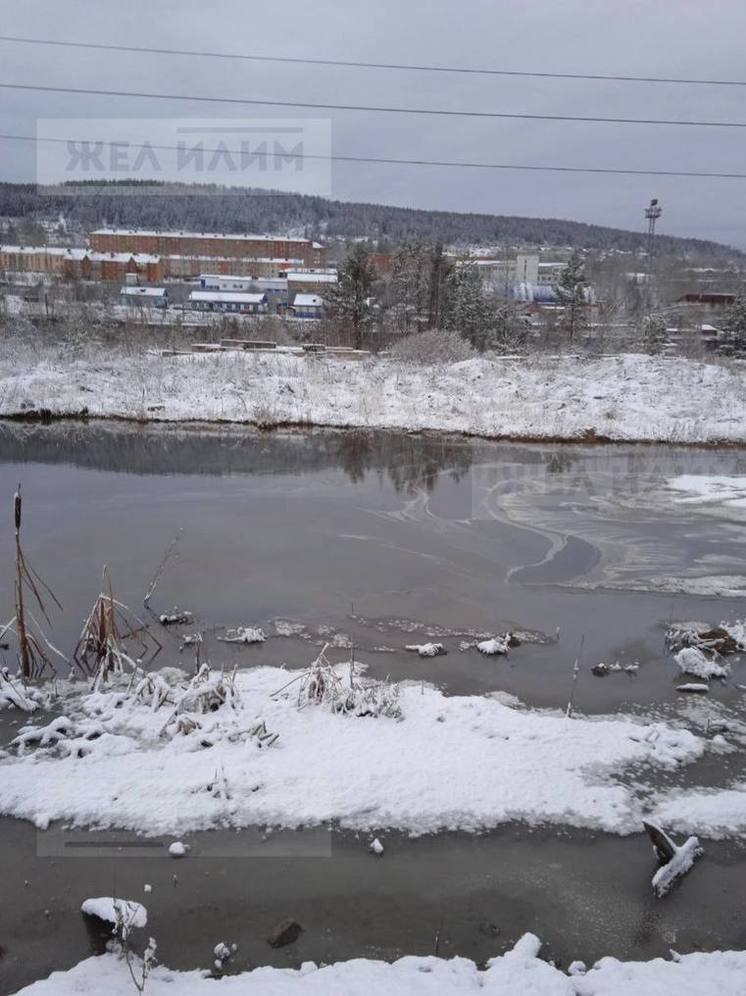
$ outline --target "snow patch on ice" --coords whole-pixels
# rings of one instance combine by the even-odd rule
[[[65,820],[77,826],[122,827],[150,834],[179,834],[219,826],[278,825],[289,827],[332,822],[361,831],[392,827],[416,834],[452,829],[475,831],[512,821],[564,824],[624,833],[635,831],[642,811],[632,770],[644,765],[674,767],[702,756],[706,742],[688,732],[624,717],[586,719],[512,708],[492,697],[447,695],[420,682],[389,685],[360,677],[348,664],[297,672],[268,667],[238,671],[230,684],[223,675],[201,672],[186,687],[168,686],[173,701],[154,709],[149,699],[125,694],[126,683],[91,693],[74,684],[61,688],[64,713],[78,729],[93,721],[103,730],[79,756],[74,748],[79,739],[65,740],[65,757],[57,747],[40,747],[0,759],[0,812],[28,819],[44,829],[51,820]],[[346,710],[352,684],[362,707]]]

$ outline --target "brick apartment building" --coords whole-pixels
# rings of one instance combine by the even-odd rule
[[[98,252],[158,254],[164,256],[236,258],[246,260],[254,258],[266,258],[302,259],[305,266],[319,267],[324,265],[325,251],[322,245],[311,240],[270,236],[245,235],[111,228],[103,228],[90,232],[89,239],[91,249]]]
[[[96,252],[85,249],[42,246],[38,247],[8,246],[3,244],[0,248],[0,271],[40,273],[53,274],[67,280],[89,280],[122,282],[128,274],[135,274],[147,282],[159,282],[165,274],[164,262],[157,255],[137,253]]]

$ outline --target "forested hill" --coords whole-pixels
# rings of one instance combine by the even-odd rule
[[[448,244],[489,244],[575,246],[580,248],[633,250],[644,247],[644,234],[567,220],[421,210],[382,205],[338,201],[299,194],[189,186],[158,193],[158,185],[142,184],[142,196],[117,193],[113,183],[104,194],[72,196],[54,192],[38,193],[33,185],[0,184],[0,217],[24,217],[28,222],[60,215],[89,229],[105,223],[121,226],[188,229],[205,231],[297,234],[316,238],[349,239],[363,237],[381,241],[381,249],[409,238]],[[713,260],[739,257],[740,252],[715,242],[659,236],[658,252]]]

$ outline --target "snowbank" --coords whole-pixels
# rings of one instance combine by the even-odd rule
[[[219,826],[276,825],[291,827],[337,821],[344,827],[365,830],[391,826],[417,835],[445,829],[480,830],[511,821],[563,824],[627,834],[640,828],[641,806],[629,766],[677,767],[702,755],[705,742],[688,732],[626,718],[574,718],[513,708],[493,698],[446,696],[434,688],[410,683],[380,689],[371,697],[391,711],[381,715],[345,715],[316,703],[298,707],[299,672],[263,667],[236,673],[234,689],[209,702],[223,703],[215,712],[197,712],[198,690],[183,692],[178,716],[166,702],[178,671],[167,667],[138,685],[138,698],[120,688],[92,693],[68,688],[60,704],[67,720],[66,734],[46,739],[37,726],[19,730],[16,749],[0,760],[0,811],[45,826],[54,819],[89,826],[129,828],[151,834],[180,833]],[[340,675],[349,674],[348,665],[337,665]]]
[[[82,358],[70,359],[57,347],[21,347],[17,343],[0,351],[0,416],[40,407],[56,413],[75,413],[86,407],[91,415],[144,419],[253,421],[264,426],[304,423],[342,427],[395,428],[465,432],[494,437],[579,439],[600,436],[616,440],[640,440],[681,442],[746,441],[746,397],[743,370],[737,363],[704,363],[680,358],[625,354],[585,360],[574,357],[533,356],[521,359],[482,357],[448,365],[418,365],[392,359],[347,362],[322,358],[235,352],[166,357],[151,353],[130,353],[90,343]]]
[[[670,961],[622,962],[606,957],[586,973],[569,976],[538,958],[540,942],[534,935],[525,934],[512,950],[491,960],[484,971],[465,958],[406,957],[392,963],[360,959],[320,967],[307,962],[298,970],[261,967],[237,976],[227,976],[217,982],[196,972],[176,972],[160,967],[154,969],[147,982],[147,996],[207,996],[217,991],[224,996],[369,996],[385,992],[389,996],[460,996],[477,993],[481,996],[743,996],[746,973],[746,952],[692,953]],[[111,954],[85,960],[67,972],[58,972],[19,991],[18,996],[131,996],[134,988],[125,963]]]

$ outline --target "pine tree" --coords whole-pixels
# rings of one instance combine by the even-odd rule
[[[519,314],[513,302],[505,302],[497,308],[494,317],[493,326],[489,348],[499,353],[509,353],[523,349],[528,339],[529,327],[526,318]]]
[[[327,295],[327,303],[332,313],[349,324],[352,331],[355,348],[362,348],[364,334],[371,321],[371,296],[376,276],[370,261],[368,247],[362,242],[356,244],[338,270],[338,280],[336,285],[332,285]]]
[[[640,340],[640,345],[643,351],[649,354],[654,355],[660,353],[663,349],[667,341],[667,325],[665,320],[660,314],[651,314],[646,316],[642,324]]]
[[[440,328],[444,314],[448,311],[447,293],[452,265],[444,253],[442,243],[437,243],[433,248],[430,255],[429,292],[429,328]]]
[[[406,242],[396,252],[394,262],[392,286],[393,306],[396,313],[397,323],[402,331],[408,331],[413,328],[420,329],[429,324],[429,298],[430,294],[429,273],[429,251],[424,245],[414,242]]]
[[[571,341],[575,339],[577,334],[584,330],[587,325],[585,313],[585,295],[586,285],[583,259],[576,249],[571,255],[560,277],[559,283],[556,288],[560,302],[564,305],[564,312],[562,326],[568,337]]]
[[[734,352],[740,354],[746,352],[746,293],[742,289],[737,295],[733,304],[727,313],[722,324],[722,330],[727,338],[728,343],[732,348]]]
[[[485,293],[480,272],[476,266],[465,264],[454,269],[448,284],[448,298],[449,304],[446,326],[457,332],[481,352],[488,350],[507,352],[517,347],[521,338],[521,326],[513,306]]]

